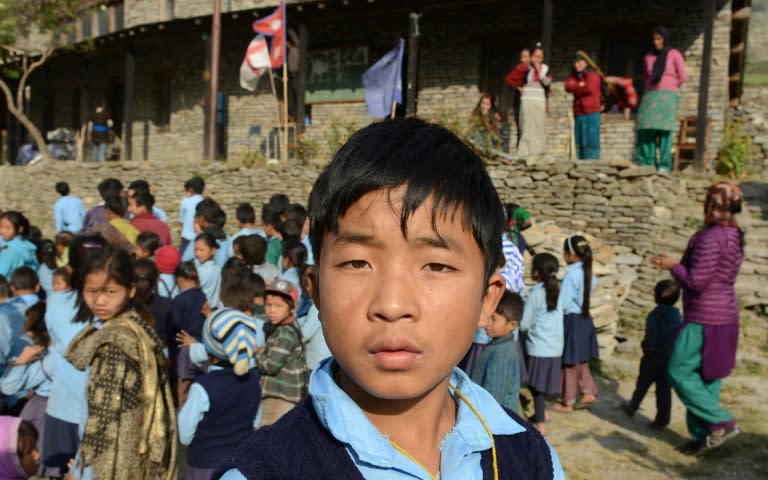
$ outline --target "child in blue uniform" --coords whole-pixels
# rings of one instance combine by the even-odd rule
[[[564,346],[562,362],[562,375],[561,400],[552,407],[563,414],[573,412],[579,392],[581,396],[579,406],[587,406],[597,401],[597,388],[590,371],[589,360],[598,357],[599,352],[594,324],[590,312],[590,296],[596,285],[596,280],[592,272],[592,263],[593,257],[591,248],[585,237],[575,235],[566,239],[564,246],[564,258],[568,265],[562,283],[559,300],[564,316]]]
[[[492,340],[483,351],[473,370],[472,380],[485,388],[502,406],[511,411],[518,413],[521,378],[521,360],[515,331],[518,327],[523,314],[523,301],[519,294],[505,291],[489,321],[486,330]]]
[[[514,414],[507,413],[492,396],[455,367],[469,347],[476,329],[486,324],[504,290],[504,280],[497,272],[503,261],[500,240],[505,223],[501,203],[480,159],[450,131],[415,118],[374,123],[353,135],[317,180],[309,199],[311,237],[316,269],[311,290],[320,314],[327,344],[334,356],[321,362],[310,378],[309,397],[271,427],[261,429],[244,442],[213,478],[235,479],[254,478],[372,479],[433,478],[438,474],[442,480],[493,478],[565,478],[556,455],[537,430]]]
[[[248,352],[255,350],[259,326],[253,318],[238,310],[230,308],[215,313],[205,321],[203,329],[203,344],[211,363],[206,374],[197,378],[190,388],[187,400],[178,415],[179,440],[184,445],[189,445],[189,452],[184,480],[208,480],[221,459],[235,449],[254,429],[261,396],[260,376],[257,369],[251,369]],[[250,303],[253,298],[244,298]]]
[[[640,364],[636,387],[630,402],[622,404],[622,408],[628,416],[633,416],[638,409],[651,384],[655,384],[656,405],[657,409],[656,417],[650,424],[653,428],[664,429],[670,422],[672,395],[667,370],[674,345],[677,330],[681,322],[680,312],[674,305],[679,298],[680,290],[676,283],[670,280],[664,280],[657,283],[655,287],[655,299],[657,306],[649,314],[646,319],[645,334],[642,344],[643,354]]]

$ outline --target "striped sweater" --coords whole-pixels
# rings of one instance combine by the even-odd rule
[[[298,328],[291,324],[278,325],[273,333],[268,337],[264,349],[256,355],[257,364],[263,380],[262,398],[277,398],[294,403],[298,403],[306,397],[309,373],[306,363],[306,358]]]

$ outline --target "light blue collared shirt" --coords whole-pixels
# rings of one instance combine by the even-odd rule
[[[565,275],[562,281],[559,299],[559,303],[564,315],[571,314],[581,314],[584,292],[584,272],[582,262],[579,261],[570,265],[566,268]],[[591,292],[593,292],[596,286],[596,280],[593,274],[591,285]]]
[[[54,206],[55,232],[68,231],[73,233],[77,233],[82,229],[86,211],[81,200],[77,196],[67,195],[57,200]]]
[[[203,196],[199,194],[196,194],[184,197],[180,203],[179,220],[182,225],[181,237],[189,241],[193,241],[196,235],[194,228],[195,222],[195,215],[197,204],[203,200]]]
[[[352,460],[364,478],[371,480],[412,479],[430,479],[425,470],[393,447],[386,436],[381,434],[358,406],[334,381],[331,367],[333,360],[327,358],[311,375],[309,394],[320,421],[336,439],[344,444]],[[463,480],[482,479],[481,452],[491,448],[492,442],[479,419],[463,401],[457,400],[458,409],[455,427],[444,439],[441,445],[440,480]],[[477,410],[489,426],[494,435],[511,435],[524,432],[525,428],[511,418],[486,390],[475,384],[459,368],[454,368],[450,381]],[[550,445],[555,480],[564,480],[565,476],[557,454]],[[225,473],[221,480],[245,480],[244,476],[235,468]]]
[[[548,311],[545,288],[543,283],[538,283],[530,288],[524,307],[523,315],[519,330],[528,332],[526,340],[526,350],[529,355],[537,357],[559,357],[563,355],[564,338],[563,313],[559,302],[554,310]]]
[[[195,264],[200,282],[200,287],[207,299],[210,308],[213,309],[220,307],[220,300],[219,296],[221,279],[221,267],[212,259],[202,263],[195,259]]]

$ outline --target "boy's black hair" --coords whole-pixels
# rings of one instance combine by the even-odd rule
[[[99,193],[103,200],[112,195],[119,194],[123,191],[123,185],[118,179],[112,178],[108,178],[101,181],[98,185],[98,189]]]
[[[280,193],[270,196],[269,204],[276,208],[277,212],[281,214],[284,210],[290,203],[289,197],[285,194]]]
[[[495,312],[501,315],[509,322],[520,322],[523,316],[524,302],[522,298],[519,294],[506,290],[505,290],[496,308]]]
[[[204,179],[198,176],[196,176],[191,178],[184,183],[184,190],[191,190],[197,194],[202,194],[205,187],[205,183]]]
[[[238,281],[240,275],[251,271],[251,269],[240,259],[236,257],[231,257],[223,265],[220,272],[221,284]]]
[[[34,225],[30,225],[26,238],[29,241],[36,245],[43,239],[42,232],[39,227]]]
[[[56,250],[54,241],[47,239],[42,239],[38,245],[36,255],[39,264],[46,265],[49,269],[54,270],[56,269]]]
[[[63,231],[56,234],[54,238],[54,243],[61,246],[65,247],[69,247],[73,242],[76,236],[71,232]]]
[[[149,183],[146,180],[141,179],[135,180],[130,183],[127,190],[133,190],[134,195],[140,191],[151,192]]]
[[[226,213],[221,208],[219,204],[212,198],[208,197],[199,202],[196,207],[195,215],[203,218],[211,225],[222,229],[226,222]]]
[[[374,123],[355,133],[339,150],[315,183],[309,198],[310,234],[314,258],[321,259],[322,240],[327,232],[338,232],[339,220],[356,201],[369,192],[405,187],[400,223],[402,234],[407,236],[407,224],[410,217],[429,197],[433,197],[432,217],[433,229],[438,216],[459,220],[464,228],[471,232],[484,256],[485,282],[504,260],[500,241],[506,222],[501,202],[480,158],[454,134],[443,127],[412,118]]]
[[[255,223],[256,216],[255,211],[252,205],[248,203],[240,203],[236,208],[235,214],[236,218],[239,222],[244,224],[249,223]]]
[[[154,256],[156,251],[161,245],[160,237],[156,233],[152,232],[141,232],[137,237],[136,243],[138,247],[147,252],[152,256]]]
[[[53,275],[54,277],[58,276],[62,278],[65,282],[67,285],[71,287],[71,276],[70,272],[67,268],[63,267],[59,267],[61,268],[58,268],[53,271]]]
[[[290,219],[292,220],[287,220],[281,223],[279,230],[283,241],[296,240],[300,240],[303,229],[303,223],[301,223],[295,219]]]
[[[194,261],[190,260],[190,261],[181,262],[176,268],[174,273],[174,277],[179,278],[183,278],[188,280],[192,280],[199,283],[199,276],[197,270],[195,266]]]
[[[25,313],[24,332],[32,332],[32,336],[34,343],[47,348],[50,342],[50,337],[44,320],[46,309],[46,302],[42,301],[29,307]]]
[[[153,195],[149,191],[141,190],[137,190],[132,197],[137,207],[138,206],[143,206],[150,213],[155,203],[155,199]]]
[[[124,217],[126,210],[126,202],[124,198],[118,195],[112,195],[106,199],[104,204],[105,208],[119,217]]]
[[[204,242],[209,248],[214,248],[218,249],[220,246],[214,234],[210,232],[204,231],[200,233],[195,237],[195,242],[200,241]]]
[[[292,267],[295,267],[301,270],[306,263],[307,262],[308,254],[306,247],[298,240],[294,239],[282,242],[282,257],[288,260]]]
[[[262,210],[261,219],[263,224],[271,226],[277,230],[279,230],[282,222],[280,218],[280,210],[275,206],[271,204],[266,204],[262,206]]]
[[[3,298],[7,299],[12,297],[13,295],[10,282],[4,276],[0,275],[0,298]]]
[[[220,300],[225,307],[232,308],[242,311],[251,311],[254,304],[254,298],[259,297],[264,297],[265,291],[265,283],[263,278],[249,270],[233,274],[235,275],[226,282],[222,281],[220,296]]]
[[[261,265],[264,263],[267,244],[265,239],[259,235],[256,234],[252,235],[246,235],[238,237],[234,240],[234,245],[236,245],[240,254],[247,265],[254,266]]]
[[[34,270],[26,266],[22,266],[13,271],[10,283],[15,290],[34,290],[38,284],[38,278]]]
[[[286,221],[291,220],[296,220],[303,226],[307,216],[307,210],[303,205],[294,203],[289,205],[284,209],[283,214]]]
[[[654,289],[655,301],[658,304],[674,305],[678,300],[680,296],[680,287],[678,283],[669,279],[660,281],[656,284]]]
[[[70,190],[70,188],[67,182],[66,182],[61,181],[56,183],[55,188],[57,192],[58,193],[63,196],[65,196],[69,194]]]

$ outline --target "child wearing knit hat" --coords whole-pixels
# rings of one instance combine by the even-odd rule
[[[179,289],[176,283],[175,271],[181,260],[181,256],[177,248],[171,245],[166,245],[159,248],[155,253],[155,263],[160,274],[157,289],[158,295],[168,298],[172,298],[179,294]]]
[[[180,443],[190,446],[185,477],[186,480],[209,479],[219,460],[232,452],[253,430],[257,424],[257,417],[261,396],[259,371],[252,367],[251,359],[256,351],[260,326],[253,318],[234,308],[224,308],[209,316],[204,323],[202,335],[204,346],[210,361],[208,373],[197,378],[190,388],[186,402],[178,414],[178,428]]]
[[[260,416],[261,418],[260,426],[271,425],[306,397],[309,376],[301,331],[295,323],[295,310],[298,302],[299,294],[297,287],[287,280],[278,279],[265,288],[266,297],[265,308],[268,320],[267,338],[265,348],[256,355],[256,361],[263,379],[263,396]]]

